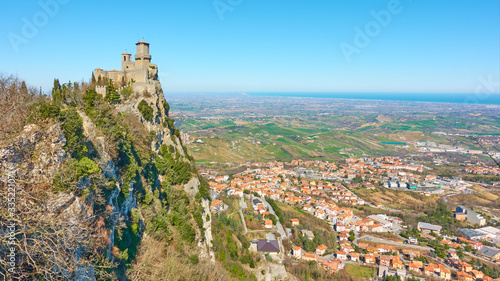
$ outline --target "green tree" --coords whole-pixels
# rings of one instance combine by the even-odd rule
[[[84,144],[83,125],[83,120],[75,109],[70,108],[63,111],[60,118],[63,123],[62,127],[64,131],[64,133],[66,140],[66,144],[65,149],[74,157],[78,159],[86,154],[87,150]]]
[[[148,104],[145,100],[143,100],[139,103],[138,108],[138,109],[142,115],[146,120],[151,121],[153,118],[153,108],[150,106]]]
[[[114,87],[112,80],[108,80],[107,87],[108,85],[107,90],[105,98],[107,101],[113,104],[115,103],[119,103],[120,101],[120,96],[118,92],[117,91],[116,87]]]
[[[51,94],[52,94],[52,99],[53,103],[58,104],[60,104],[63,100],[63,94],[61,85],[58,79],[54,79],[53,86]]]

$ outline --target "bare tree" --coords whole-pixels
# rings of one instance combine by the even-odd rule
[[[37,89],[32,87],[27,87],[24,81],[19,80],[17,77],[9,76],[0,73],[0,141],[6,140],[10,136],[22,130],[22,128],[26,125],[31,113],[29,109],[32,104],[41,98]]]
[[[48,147],[53,147],[44,142],[42,146],[47,150],[39,151],[30,137],[18,137],[10,145],[0,151],[0,210],[0,219],[2,223],[0,230],[0,279],[25,280],[30,279],[63,280],[72,278],[99,275],[108,280],[105,269],[114,267],[111,261],[107,261],[103,255],[109,241],[109,231],[105,226],[103,216],[96,216],[93,207],[93,201],[98,199],[97,193],[93,194],[93,199],[83,202],[81,197],[76,197],[74,193],[62,192],[55,193],[51,184],[55,173],[43,171],[38,174],[32,174],[35,166],[39,170],[37,153],[48,154],[54,153]],[[33,129],[33,136],[41,136],[44,132],[43,128]],[[8,256],[10,253],[14,253],[13,263]]]

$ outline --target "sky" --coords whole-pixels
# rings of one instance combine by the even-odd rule
[[[89,81],[93,69],[98,68],[108,70],[121,68],[121,53],[127,51],[134,54],[136,41],[141,40],[149,41],[152,62],[158,65],[159,77],[165,92],[325,92],[472,93],[480,91],[499,93],[500,67],[500,0],[461,0],[457,1],[415,0],[314,0],[192,0],[130,1],[25,0],[21,1],[3,1],[0,13],[0,73],[16,75],[30,84],[50,91],[54,77],[62,81]]]

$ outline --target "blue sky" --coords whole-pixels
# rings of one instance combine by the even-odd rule
[[[17,75],[32,84],[49,91],[54,77],[64,81],[88,81],[94,68],[121,69],[120,54],[126,50],[135,54],[135,41],[144,39],[150,43],[152,62],[158,64],[164,92],[233,92],[280,91],[442,93],[473,93],[480,83],[480,78],[492,77],[494,83],[500,80],[500,0],[468,0],[452,1],[420,0],[374,0],[366,1],[344,0],[290,0],[286,1],[252,0],[170,0],[141,2],[127,1],[26,0],[22,1],[4,1],[0,16],[0,72]],[[32,23],[38,30],[28,29]],[[373,14],[380,14],[379,22]],[[496,83],[493,91],[499,91]]]

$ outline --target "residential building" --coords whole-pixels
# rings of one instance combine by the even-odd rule
[[[320,259],[317,261],[322,265],[324,269],[333,273],[344,268],[344,263],[343,261],[334,259],[329,261],[328,261]]]
[[[336,256],[337,259],[342,260],[347,260],[347,256],[345,252],[341,251],[337,251]]]
[[[327,246],[323,245],[321,245],[317,247],[315,251],[315,254],[321,256],[323,256],[325,253],[327,249]]]
[[[278,240],[272,240],[261,239],[257,240],[257,251],[260,252],[264,252],[274,254],[272,253],[276,254],[280,253],[280,248]]]
[[[272,220],[264,220],[265,229],[266,228],[268,228],[269,229],[273,227],[273,223]]]
[[[317,257],[312,253],[306,252],[306,253],[302,255],[301,259],[305,261],[317,261]]]
[[[298,246],[294,246],[292,250],[292,257],[297,258],[295,259],[300,259],[305,253],[305,252],[302,248]]]
[[[468,274],[464,272],[457,272],[457,279],[460,281],[472,281],[474,280],[473,276]]]
[[[371,254],[366,254],[364,257],[365,263],[370,264],[374,264],[375,262],[375,257]]]
[[[216,200],[212,202],[211,205],[210,209],[212,213],[220,213],[224,208],[224,204],[222,200]]]
[[[359,260],[360,256],[360,254],[358,253],[349,253],[349,256],[351,261],[355,261],[355,262]]]
[[[451,280],[451,270],[447,268],[443,268],[445,269],[441,270],[440,274],[440,278],[447,280]]]

